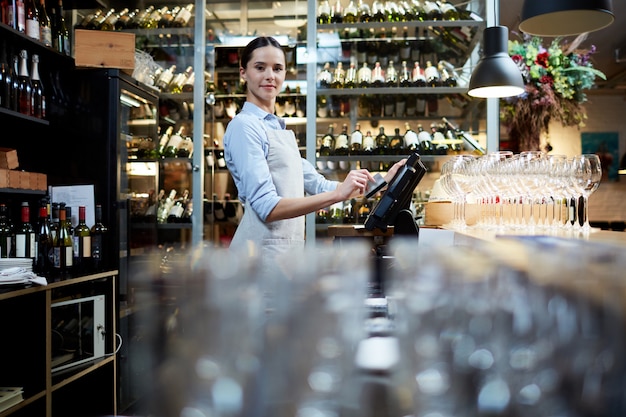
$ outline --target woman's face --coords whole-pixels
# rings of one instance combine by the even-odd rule
[[[247,85],[247,100],[269,112],[274,113],[274,105],[276,97],[282,89],[282,86],[285,79],[285,59],[284,52],[280,49],[273,46],[266,46],[255,49],[245,68],[240,68],[240,73]]]

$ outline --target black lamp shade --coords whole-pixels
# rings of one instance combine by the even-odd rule
[[[519,30],[532,35],[546,37],[553,37],[573,35],[599,30],[610,25],[614,20],[612,0],[525,0],[523,5]]]
[[[484,34],[484,55],[475,68],[470,79],[468,94],[471,96],[484,98],[495,97],[504,97],[517,96],[524,92],[524,82],[519,68],[513,61],[508,53],[508,28],[503,26],[493,26],[485,29]]]

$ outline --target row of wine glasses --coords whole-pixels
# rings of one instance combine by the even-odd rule
[[[588,213],[588,199],[599,186],[602,176],[602,168],[598,154],[580,154],[569,158],[564,155],[551,155],[538,151],[526,151],[515,154],[510,151],[495,151],[479,157],[471,155],[455,155],[442,165],[440,181],[443,188],[453,202],[453,218],[446,226],[453,229],[464,229],[468,227],[465,214],[466,201],[476,201],[478,208],[478,218],[474,227],[489,229],[532,229],[536,228],[581,230],[587,232],[591,230]],[[582,225],[577,219],[581,199],[584,212]]]

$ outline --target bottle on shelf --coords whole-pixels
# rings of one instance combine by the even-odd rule
[[[158,26],[160,28],[167,28],[174,27],[174,22],[176,18],[183,8],[183,7],[177,5],[162,16],[161,20],[159,21]]]
[[[389,153],[389,137],[385,134],[384,127],[380,125],[379,132],[375,139],[376,153],[379,155],[385,155]]]
[[[157,154],[160,156],[165,154],[165,150],[167,146],[167,144],[173,132],[174,127],[173,126],[169,126],[166,130],[160,137],[158,146],[157,150]]]
[[[64,210],[66,214],[66,220],[68,228],[68,231],[71,237],[73,237],[74,230],[73,223],[72,214],[72,210],[71,206],[66,205],[66,203],[61,203],[61,205],[60,210]]]
[[[53,248],[53,241],[50,229],[50,219],[48,213],[48,206],[47,201],[43,201],[39,208],[39,212],[38,227],[36,233],[37,255],[34,267],[36,273],[42,276],[48,276],[52,270]]]
[[[99,30],[102,25],[107,18],[113,13],[114,13],[114,9],[109,9],[106,13],[102,10],[98,9],[88,20],[84,25],[84,28],[90,30]]]
[[[383,87],[385,84],[385,73],[381,66],[380,62],[376,61],[374,68],[372,71],[372,78],[371,85],[374,87]]]
[[[185,27],[189,26],[193,11],[194,7],[194,3],[190,3],[183,8],[182,7],[174,19],[172,26],[175,27]]]
[[[0,258],[9,258],[12,254],[12,238],[13,230],[9,217],[8,211],[8,207],[4,203],[0,203]]]
[[[146,29],[153,29],[157,27],[162,15],[169,9],[166,5],[162,7],[156,10],[156,8],[142,20],[141,24],[141,28]]]
[[[401,69],[399,75],[399,86],[403,88],[411,87],[413,83],[412,80],[412,76],[410,71],[407,66],[407,62],[406,61],[402,61],[401,65]]]
[[[164,92],[167,91],[168,87],[174,76],[176,69],[176,65],[174,64],[168,68],[161,73],[155,84],[157,88]]]
[[[358,10],[354,0],[350,0],[348,4],[345,8],[343,12],[343,17],[342,19],[343,23],[356,23],[358,20]]]
[[[343,218],[342,222],[345,224],[354,224],[356,220],[355,211],[356,203],[356,199],[352,199],[345,202],[343,208]]]
[[[350,146],[349,155],[359,155],[362,153],[363,139],[363,135],[360,129],[360,123],[356,123],[355,128],[352,132],[350,138]]]
[[[35,231],[30,220],[30,211],[28,202],[22,202],[21,207],[21,211],[20,224],[16,227],[14,235],[14,241],[13,245],[15,249],[15,258],[31,258],[34,260],[36,256],[36,238]]]
[[[365,155],[373,155],[375,150],[376,146],[374,138],[371,133],[372,132],[368,130],[366,133],[365,137],[363,138],[362,151],[363,149],[362,154]]]
[[[379,0],[373,0],[371,9],[372,15],[371,20],[369,21],[376,22],[385,22],[387,19],[385,7],[383,2]]]
[[[414,152],[418,152],[421,150],[417,133],[411,129],[409,122],[405,122],[405,132],[403,138],[404,144],[404,148],[410,153]]]
[[[317,12],[317,24],[331,24],[331,8],[330,4],[328,0],[320,0],[318,5]]]
[[[459,12],[455,6],[449,3],[445,0],[439,0],[439,5],[442,15],[442,20],[448,20],[452,21],[461,19]]]
[[[320,144],[319,153],[320,156],[329,156],[332,154],[335,147],[334,124],[330,123],[327,133],[322,137]]]
[[[103,13],[102,9],[95,9],[85,14],[80,21],[75,25],[75,29],[89,29],[89,25],[90,25],[93,19],[99,16]]]
[[[427,20],[442,20],[443,16],[442,11],[436,1],[425,0],[423,3],[423,8],[426,15]]]
[[[24,0],[14,0],[9,3],[12,3],[14,8],[13,10],[15,23],[13,27],[20,32],[26,32],[26,13]]]
[[[420,123],[418,126],[418,138],[420,150],[422,154],[426,155],[434,153],[434,147],[432,141],[432,137],[430,133],[424,130]]]
[[[395,131],[394,135],[390,140],[389,144],[390,152],[395,155],[399,155],[404,154],[404,140],[400,132],[400,128],[397,127],[393,130]]]
[[[432,87],[437,87],[441,85],[441,81],[439,72],[436,66],[433,65],[431,61],[427,61],[425,70],[424,68],[424,73],[426,80],[427,86]]]
[[[333,75],[330,70],[330,63],[326,62],[318,75],[317,80],[319,88],[330,88],[333,81]]]
[[[0,53],[0,107],[8,109],[12,109],[12,102],[11,98],[12,94],[12,87],[14,74],[11,66],[7,60],[7,47],[6,40],[3,40],[2,45],[2,49]]]
[[[343,201],[341,201],[332,204],[329,209],[329,213],[330,223],[335,224],[341,224],[343,221],[343,211],[344,205]]]
[[[127,27],[131,29],[137,29],[142,27],[143,21],[147,19],[150,14],[154,11],[154,7],[155,6],[151,5],[137,12],[131,22],[130,21]]]
[[[28,71],[28,56],[26,50],[21,50],[19,57],[18,87],[17,93],[18,101],[18,108],[20,113],[27,115],[32,115],[32,86]]]
[[[79,206],[79,210],[78,223],[73,231],[73,271],[78,274],[83,274],[91,270],[92,245],[91,244],[91,231],[86,222],[86,206]]]
[[[162,158],[171,158],[176,157],[181,144],[185,133],[185,125],[181,125],[176,133],[172,134],[169,139],[165,151],[161,155]]]
[[[121,14],[115,23],[114,28],[116,30],[121,30],[130,29],[134,19],[139,12],[139,8],[124,14]]]
[[[180,158],[191,158],[193,154],[193,150],[194,150],[192,137],[188,136],[185,136],[182,141],[180,145],[177,153],[176,156]]]
[[[183,87],[188,79],[194,74],[193,66],[189,66],[182,72],[175,74],[166,88],[169,92],[177,94],[183,92]]]
[[[167,216],[167,220],[166,218],[167,223],[180,223],[182,219],[185,209],[186,204],[189,197],[189,190],[185,189],[179,198],[174,201],[169,210]]]
[[[60,207],[59,212],[59,225],[58,234],[55,239],[53,245],[53,262],[54,276],[58,279],[63,279],[68,277],[71,273],[73,262],[73,244],[69,225],[66,216],[66,211]]]
[[[357,76],[357,83],[360,88],[366,88],[371,84],[372,80],[372,71],[368,66],[367,62],[363,62],[362,67],[358,69]]]
[[[357,70],[354,62],[351,62],[347,71],[346,72],[345,80],[344,85],[345,88],[353,88],[357,87]]]
[[[31,82],[31,88],[32,96],[31,105],[32,103],[31,113],[34,117],[41,118],[46,118],[46,101],[42,82],[41,82],[39,74],[39,54],[33,54],[32,59]]]
[[[65,21],[62,0],[58,0],[57,5],[51,9],[55,18],[51,18],[52,22],[52,42],[53,48],[62,54],[67,56],[71,56],[69,32]]]
[[[342,62],[338,62],[334,71],[330,87],[333,88],[343,88],[345,82],[345,78],[346,74]]]
[[[129,10],[128,8],[124,8],[118,13],[114,11],[110,14],[106,18],[102,23],[98,29],[106,31],[111,31],[115,30],[116,24],[120,17],[127,14]]]
[[[415,61],[413,70],[412,71],[412,80],[413,86],[418,87],[426,87],[427,83],[424,71],[420,66],[419,62]]]
[[[342,23],[343,21],[343,7],[341,3],[341,0],[335,0],[335,2],[331,8],[331,12],[330,21],[332,23]]]
[[[105,244],[105,238],[108,232],[108,227],[103,222],[103,213],[101,204],[96,204],[95,209],[95,213],[94,224],[91,228],[90,232],[91,238],[91,253],[92,271],[101,271],[106,264],[106,258],[107,254]]]
[[[40,40],[45,46],[52,47],[52,30],[51,21],[46,9],[45,0],[40,0],[39,7],[39,20]]]
[[[53,243],[56,239],[58,235],[59,227],[59,203],[54,202],[51,203],[50,218],[50,232]]]
[[[167,222],[168,216],[171,209],[175,202],[177,191],[173,188],[165,199],[160,200],[159,205],[157,209],[157,223],[163,224]]]
[[[35,0],[25,0],[24,4],[25,14],[25,34],[29,37],[36,40],[40,40],[40,33],[39,10],[35,4]]]
[[[398,84],[398,74],[396,69],[394,65],[394,61],[390,60],[386,71],[385,72],[385,85],[388,87],[396,87]]]
[[[345,122],[342,126],[342,129],[340,133],[336,138],[334,150],[334,155],[343,156],[347,156],[350,151],[350,138],[348,135],[348,126]],[[340,169],[347,169],[350,164],[346,161],[340,161],[339,163]]]
[[[358,17],[359,22],[370,22],[372,18],[371,9],[368,3],[364,0],[359,0],[358,3],[357,9]]]

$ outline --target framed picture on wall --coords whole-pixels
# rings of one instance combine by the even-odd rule
[[[618,132],[585,132],[581,134],[582,153],[596,154],[600,157],[603,173],[603,180],[618,180],[619,158],[619,136]]]

